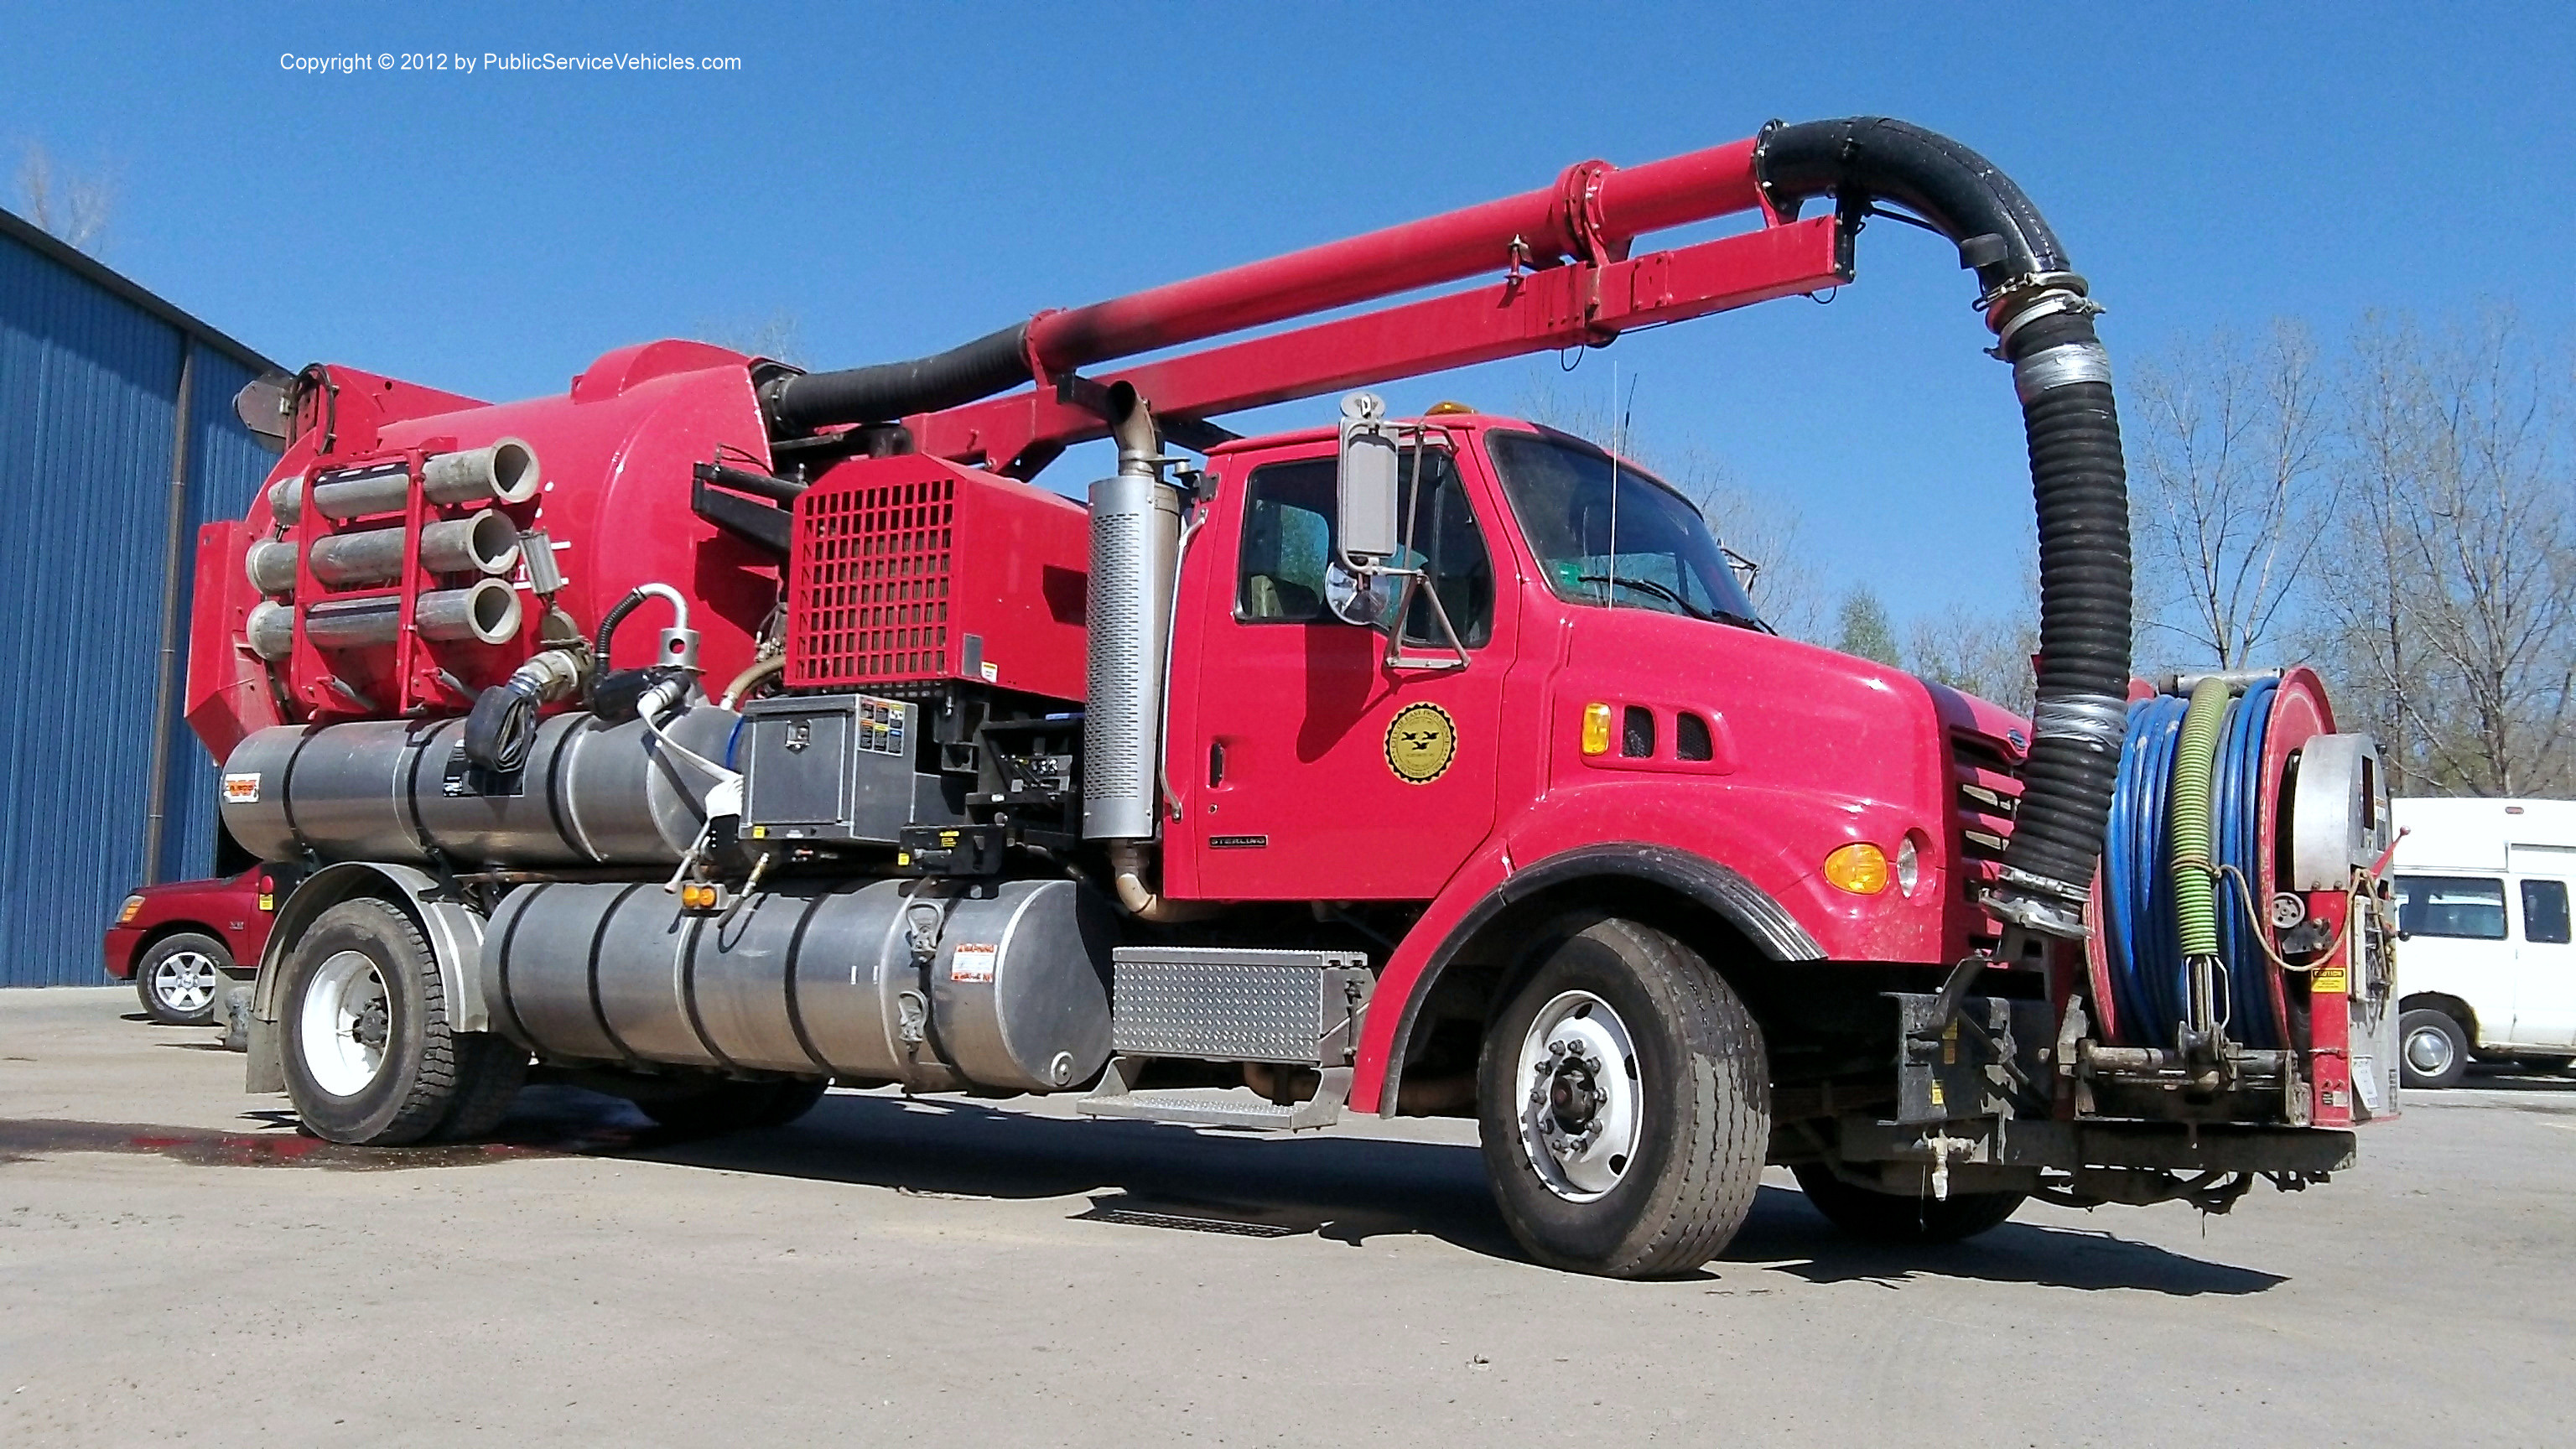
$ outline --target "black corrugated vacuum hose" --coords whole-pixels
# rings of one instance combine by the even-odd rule
[[[1809,198],[1830,194],[1856,220],[1874,200],[1900,205],[1952,240],[1981,283],[1981,302],[2013,371],[2023,410],[2038,521],[2041,603],[2038,697],[2023,792],[1992,906],[2005,918],[2028,929],[2062,937],[2082,935],[2081,915],[2104,838],[2124,731],[2126,687],[2130,671],[2131,563],[2124,467],[2107,355],[2096,336],[2084,280],[2072,274],[2054,234],[2020,188],[1977,153],[1933,132],[1885,118],[1867,117],[1774,127],[1757,148],[1757,174],[1773,206],[1791,215]]]
[[[914,413],[937,411],[990,396],[1032,380],[1027,354],[1025,321],[947,351],[908,361],[781,377],[762,386],[761,401],[773,429],[794,433],[829,425],[893,421]]]

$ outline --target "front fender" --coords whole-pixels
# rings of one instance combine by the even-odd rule
[[[260,959],[253,999],[248,1091],[273,1092],[285,1089],[278,1033],[284,961],[313,921],[332,906],[356,897],[373,896],[399,901],[420,926],[436,961],[452,1030],[483,1033],[491,1027],[477,966],[484,917],[431,875],[406,865],[372,862],[343,862],[325,867],[302,880],[278,907]]]
[[[1839,844],[1866,839],[1890,846],[1911,830],[1940,842],[1940,823],[1884,802],[1821,799],[1812,794],[1705,777],[1671,778],[1627,773],[1552,793],[1526,810],[1455,874],[1390,957],[1374,994],[1379,1006],[1402,1003],[1396,1012],[1373,1011],[1364,1025],[1351,1101],[1355,1110],[1388,1112],[1416,1012],[1447,961],[1503,908],[1542,889],[1586,876],[1649,881],[1706,905],[1774,961],[1924,961],[1941,960],[1942,900],[1951,886],[1937,848],[1925,852],[1923,874],[1912,894],[1857,898],[1832,889],[1821,877],[1823,855]]]

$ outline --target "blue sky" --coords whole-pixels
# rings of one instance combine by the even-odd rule
[[[658,335],[748,334],[787,318],[809,365],[828,367],[916,355],[1023,317],[1543,184],[1577,158],[1634,163],[1747,135],[1766,119],[1890,113],[1975,145],[2026,186],[2106,303],[2114,356],[2133,360],[2288,314],[2334,337],[2370,308],[2444,316],[2506,301],[2545,339],[2565,340],[2576,312],[2563,272],[2576,247],[2576,129],[2566,118],[2576,27],[2561,7],[2155,6],[2080,8],[1517,5],[822,6],[14,6],[0,22],[0,147],[41,141],[63,167],[117,178],[108,262],[286,364],[333,358],[494,400],[553,390],[604,349]],[[1700,448],[1801,512],[1810,564],[1836,586],[1867,581],[1903,616],[2007,597],[2031,527],[2015,409],[1944,244],[1885,224],[1862,239],[1860,282],[1823,308],[1798,299],[1627,339],[1550,385],[1608,396],[1611,359],[1637,381],[1637,430],[1648,449]],[[280,54],[551,51],[741,56],[739,73],[298,75]],[[1553,357],[1387,388],[1400,409],[1452,396],[1503,409],[1557,369]],[[1256,413],[1235,426],[1300,425],[1330,416],[1329,399]],[[1087,472],[1079,455],[1047,476],[1070,488]]]

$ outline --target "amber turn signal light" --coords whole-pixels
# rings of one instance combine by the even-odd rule
[[[1831,852],[1824,862],[1824,874],[1829,883],[1841,890],[1855,894],[1872,895],[1884,892],[1890,881],[1889,863],[1883,850],[1875,844],[1862,842],[1844,845]]]
[[[1612,709],[1608,703],[1595,701],[1587,704],[1583,712],[1579,749],[1584,756],[1597,756],[1607,753],[1611,744]]]

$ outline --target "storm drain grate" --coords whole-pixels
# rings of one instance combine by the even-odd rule
[[[1295,1235],[1296,1229],[1278,1225],[1113,1207],[1100,1207],[1076,1216],[1075,1221],[1089,1221],[1260,1238],[1275,1238]]]

